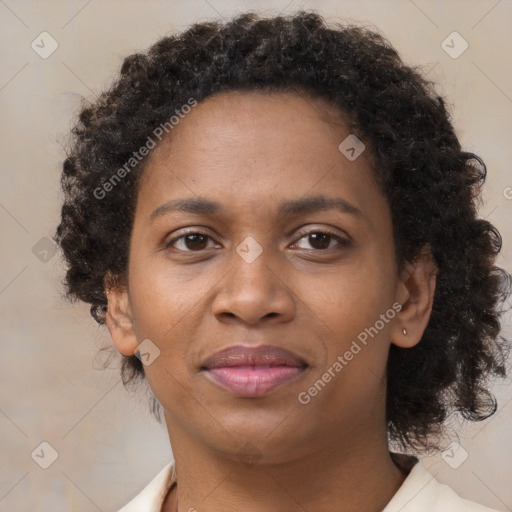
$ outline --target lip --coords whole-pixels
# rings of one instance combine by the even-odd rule
[[[308,365],[304,360],[296,354],[281,347],[266,345],[255,347],[250,347],[242,345],[236,345],[225,349],[208,358],[203,364],[201,368],[213,381],[236,396],[251,397],[264,396],[279,387],[296,379],[304,372]]]

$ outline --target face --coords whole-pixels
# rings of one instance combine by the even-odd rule
[[[397,275],[389,205],[373,179],[367,150],[352,161],[338,147],[350,133],[342,115],[321,100],[289,93],[230,92],[214,96],[198,104],[150,155],[139,190],[130,248],[127,291],[123,291],[125,322],[120,330],[113,326],[116,313],[111,311],[109,324],[117,349],[129,356],[146,339],[146,377],[164,412],[171,439],[187,436],[209,447],[234,456],[248,442],[263,456],[275,461],[328,447],[335,438],[347,443],[376,432],[385,436],[385,368],[390,343],[402,335],[396,306],[407,299],[407,290]],[[254,355],[250,349],[273,346]],[[213,357],[226,348],[228,358]]]

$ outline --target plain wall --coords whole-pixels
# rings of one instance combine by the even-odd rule
[[[83,96],[90,99],[112,81],[125,55],[147,47],[164,34],[183,30],[193,22],[230,16],[250,8],[270,14],[289,13],[302,9],[315,9],[331,21],[348,20],[376,26],[400,52],[406,62],[423,65],[430,78],[440,83],[439,90],[453,106],[453,121],[464,148],[482,156],[489,169],[481,215],[496,225],[503,237],[503,249],[496,263],[512,272],[512,179],[511,164],[512,72],[510,62],[512,51],[512,1],[435,0],[255,1],[208,0],[170,1],[0,1],[0,146],[1,155],[0,186],[1,265],[0,276],[0,334],[3,352],[0,361],[0,511],[64,510],[85,512],[117,510],[154,477],[172,456],[165,427],[152,420],[142,399],[128,394],[120,384],[119,369],[102,370],[96,355],[100,348],[111,344],[106,328],[97,327],[84,304],[67,304],[61,297],[62,261],[49,241],[59,220],[60,200],[59,181],[64,152],[61,148]],[[512,510],[511,462],[512,389],[508,380],[495,387],[499,403],[498,413],[489,420],[469,426],[457,439],[470,456],[458,469],[453,469],[438,455],[424,460],[438,478],[466,497],[501,510]],[[43,440],[51,444],[60,456],[48,469],[41,469],[30,456]],[[51,34],[60,47],[46,59],[41,58],[30,45],[43,30]],[[447,55],[440,43],[455,30],[470,44],[458,59]],[[510,316],[506,318],[504,334],[510,336]]]

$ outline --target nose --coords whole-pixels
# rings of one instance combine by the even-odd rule
[[[213,313],[220,321],[225,322],[231,319],[237,319],[249,325],[257,325],[263,321],[288,322],[295,316],[295,305],[294,296],[289,284],[285,282],[286,278],[284,272],[275,266],[270,267],[270,250],[266,249],[252,262],[247,261],[236,252],[233,253],[230,271],[225,275],[221,282],[221,287],[213,302]]]

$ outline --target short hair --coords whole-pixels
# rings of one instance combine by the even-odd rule
[[[462,150],[442,97],[435,92],[435,85],[423,76],[420,68],[406,65],[388,41],[375,30],[351,24],[328,25],[317,12],[300,11],[291,16],[264,17],[249,11],[226,21],[198,22],[180,34],[162,37],[146,51],[127,56],[114,83],[91,104],[83,105],[72,131],[72,141],[63,165],[62,184],[64,195],[61,218],[55,237],[63,252],[67,268],[65,283],[67,297],[91,304],[91,315],[102,325],[107,311],[106,282],[119,285],[126,276],[129,246],[139,179],[145,167],[146,159],[128,169],[125,164],[174,113],[193,98],[198,102],[219,93],[232,91],[291,92],[325,100],[347,118],[350,131],[362,140],[372,157],[372,173],[390,207],[397,268],[415,260],[423,247],[428,246],[439,269],[430,319],[419,343],[411,348],[390,347],[387,368],[386,415],[389,441],[409,450],[436,449],[453,411],[472,421],[483,420],[496,412],[496,399],[489,390],[490,376],[505,376],[510,342],[500,335],[500,316],[511,290],[511,275],[493,264],[502,245],[499,232],[489,221],[476,217],[487,169],[479,156]],[[123,356],[121,371],[124,386],[145,380],[143,363],[135,356]],[[153,395],[152,411],[160,422],[161,407]],[[114,174],[123,178],[111,182]]]

